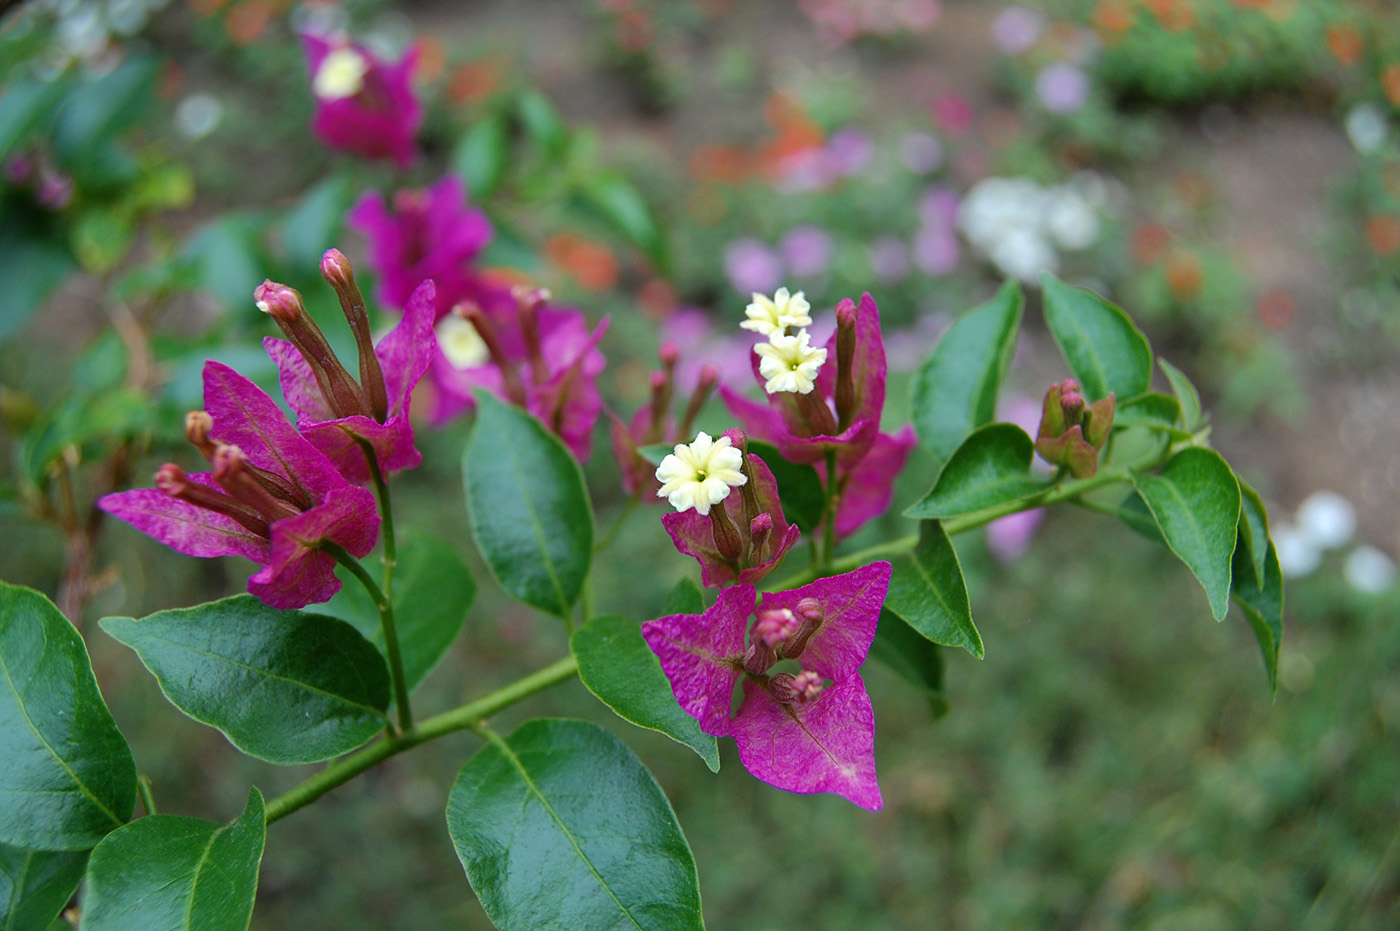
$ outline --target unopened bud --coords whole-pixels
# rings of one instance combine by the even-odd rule
[[[374,412],[362,390],[337,357],[313,319],[306,312],[299,293],[285,285],[266,280],[254,290],[255,306],[270,315],[307,363],[328,405],[338,418],[356,415],[373,416]]]
[[[453,307],[452,312],[466,319],[475,329],[486,347],[491,360],[501,373],[504,391],[508,400],[512,403],[523,408],[526,404],[526,393],[524,384],[514,362],[506,354],[493,324],[479,305],[471,301],[465,301]]]
[[[718,369],[713,365],[707,363],[701,367],[696,388],[688,403],[679,428],[679,436],[692,436],[692,428],[695,419],[713,391],[718,381],[719,376]]]
[[[155,477],[155,486],[163,493],[201,508],[229,517],[250,531],[266,539],[270,536],[269,523],[258,511],[231,496],[191,481],[179,466],[172,463],[166,463],[157,470]]]
[[[1086,402],[1080,391],[1080,386],[1078,382],[1072,379],[1066,379],[1060,386],[1060,396],[1059,403],[1066,426],[1073,426],[1081,422]]]
[[[383,422],[387,416],[388,401],[384,377],[374,346],[365,300],[355,280],[352,268],[348,260],[339,250],[332,248],[324,254],[321,264],[321,274],[335,291],[344,314],[352,330],[357,346],[361,385],[376,420]]]
[[[188,486],[188,477],[180,467],[173,463],[165,463],[156,471],[154,480],[157,489],[173,497],[179,497],[180,493]]]
[[[767,548],[772,536],[773,528],[773,517],[767,513],[761,513],[750,521],[750,556],[749,561],[751,565],[758,565],[766,561],[767,555]]]
[[[855,401],[854,355],[856,344],[856,325],[859,311],[850,299],[843,299],[836,308],[837,328],[837,373],[834,396],[839,431],[844,430],[849,426],[854,415]]]
[[[659,443],[665,439],[666,423],[668,418],[673,380],[670,371],[654,371],[648,376],[651,394],[650,407],[650,419],[644,439],[644,443]]]
[[[747,449],[747,438],[744,432],[736,428],[725,431],[722,435],[729,438],[732,445],[741,452],[742,458],[740,468],[747,481],[740,487],[744,521],[751,526],[753,521],[763,512],[757,497],[757,483]]]
[[[795,675],[784,673],[775,674],[768,680],[768,689],[773,698],[783,704],[805,704],[814,701],[823,689],[821,677],[815,672],[804,670]]]
[[[199,450],[206,460],[212,460],[217,445],[211,438],[213,423],[212,417],[205,411],[189,411],[186,416],[185,428],[187,440]]]
[[[658,352],[658,357],[663,367],[670,369],[676,365],[680,354],[680,347],[673,341],[668,340],[661,345]]]
[[[305,315],[305,307],[299,292],[285,285],[273,282],[269,278],[255,288],[254,297],[257,309],[272,316],[279,324],[295,322],[299,318]]]
[[[713,537],[717,549],[723,559],[732,564],[737,566],[743,551],[743,542],[737,529],[728,515],[724,503],[720,501],[710,508],[709,516],[711,521]]]
[[[538,316],[538,311],[548,299],[550,293],[543,289],[536,289],[517,284],[512,290],[512,296],[516,299],[518,319],[526,350],[526,355],[530,365],[532,381],[537,385],[544,385],[549,379],[549,371],[542,352],[542,340]]]
[[[783,657],[791,659],[799,657],[805,650],[812,637],[825,624],[826,616],[823,606],[814,598],[809,597],[801,599],[792,609],[800,622],[799,628],[782,647],[780,652]]]
[[[344,254],[337,249],[333,248],[325,252],[321,261],[320,270],[323,278],[336,289],[355,287],[355,282],[352,267]]]
[[[771,648],[787,641],[798,629],[800,621],[789,608],[759,611],[751,635],[753,641]]]
[[[229,444],[223,444],[216,450],[213,460],[213,473],[216,482],[235,499],[251,508],[270,524],[275,521],[301,513],[301,511],[289,502],[274,496],[263,487],[250,472],[245,456],[239,447]]]

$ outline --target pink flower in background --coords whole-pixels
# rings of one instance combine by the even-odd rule
[[[426,191],[399,190],[392,195],[393,210],[388,209],[380,192],[368,191],[346,215],[347,226],[368,237],[370,262],[380,277],[376,296],[389,307],[402,308],[420,283],[431,278],[437,287],[438,317],[445,315],[459,302],[466,299],[483,300],[482,273],[471,265],[493,237],[493,230],[486,214],[467,205],[465,186],[457,176],[448,174]]]
[[[972,128],[975,118],[975,112],[970,102],[963,96],[950,92],[939,95],[932,101],[931,109],[935,124],[939,130],[950,135],[962,135]]]
[[[730,243],[725,247],[724,264],[725,273],[734,289],[746,295],[753,292],[772,292],[779,285],[782,274],[781,260],[773,249],[755,238],[741,238]]]
[[[1023,555],[1044,517],[1044,509],[1036,508],[999,518],[989,523],[986,528],[987,546],[993,558],[1002,563],[1011,563]],[[1043,407],[1033,399],[1022,395],[1013,395],[999,405],[998,419],[1018,426],[1032,436],[1037,432]],[[1051,471],[1047,464],[1036,458],[1031,466],[1042,472]]]
[[[288,609],[329,600],[342,586],[334,574],[335,559],[322,548],[322,543],[335,543],[357,558],[369,554],[377,540],[380,520],[372,494],[346,481],[328,459],[289,424],[277,404],[256,385],[224,365],[210,360],[204,367],[204,393],[207,412],[194,412],[188,420],[187,435],[215,467],[212,472],[188,475],[171,463],[157,472],[157,487],[106,495],[97,502],[101,508],[183,554],[201,557],[240,555],[264,566],[249,579],[248,590],[272,608]]]
[[[1032,47],[1040,38],[1045,30],[1048,18],[1043,11],[1020,5],[1012,5],[1003,10],[995,19],[991,27],[991,36],[995,45],[1004,53],[1010,55],[1018,55]]]
[[[792,228],[778,245],[783,259],[792,275],[799,278],[811,277],[826,271],[830,264],[833,247],[831,236],[824,230],[814,225],[803,225]]]
[[[680,308],[661,323],[661,336],[663,340],[686,348],[678,362],[675,379],[682,390],[699,383],[702,370],[708,365],[715,369],[720,383],[739,384],[751,376],[750,360],[756,337],[751,331],[725,329],[719,332],[706,312],[698,308]]]
[[[877,238],[868,248],[868,257],[873,276],[882,284],[889,285],[897,284],[907,278],[910,269],[909,254],[904,242],[898,236],[886,235]]]
[[[1089,78],[1081,68],[1066,62],[1056,62],[1045,67],[1036,75],[1035,88],[1038,99],[1047,111],[1058,114],[1067,114],[1075,112],[1087,102],[1090,90]]]
[[[960,256],[960,247],[955,233],[951,230],[922,228],[916,232],[911,251],[914,264],[922,272],[932,277],[941,277],[949,274],[956,269]]]
[[[300,37],[306,54],[315,102],[312,129],[331,148],[355,153],[366,158],[392,160],[400,167],[407,167],[415,156],[414,135],[422,122],[423,110],[412,89],[412,78],[419,48],[412,46],[398,63],[385,62],[364,47],[344,40],[329,40],[306,33]]]
[[[834,174],[844,177],[848,177],[858,174],[868,163],[874,151],[874,146],[868,135],[858,130],[844,129],[832,134],[825,147],[826,160]]]
[[[795,793],[833,792],[871,811],[882,806],[873,757],[873,708],[858,671],[868,653],[890,581],[890,563],[877,562],[843,575],[824,578],[792,591],[765,594],[760,606],[755,588],[745,583],[726,589],[702,615],[670,615],[643,624],[643,636],[659,660],[680,706],[713,736],[733,736],[743,764],[755,778]],[[731,701],[735,685],[742,680],[744,699],[731,718]],[[798,662],[799,672],[771,672],[784,659]],[[751,615],[757,617],[745,643]]]
[[[942,166],[944,159],[944,152],[942,144],[934,134],[922,132],[910,132],[902,137],[899,144],[900,161],[908,170],[917,174],[930,174]]]

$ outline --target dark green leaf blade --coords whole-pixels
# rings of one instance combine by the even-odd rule
[[[1183,437],[1187,435],[1177,427],[1181,412],[1177,400],[1172,396],[1154,392],[1149,392],[1120,405],[1117,405],[1113,422],[1114,426],[1122,428],[1136,426],[1178,434]]]
[[[580,679],[591,692],[622,718],[640,727],[655,730],[693,749],[714,773],[720,768],[716,738],[702,731],[697,721],[683,710],[677,702],[670,684],[657,659],[644,640],[639,622],[619,616],[601,616],[591,620],[572,634],[570,645],[579,665]]]
[[[990,424],[974,431],[945,463],[930,491],[904,512],[905,516],[918,519],[942,519],[970,513],[996,505],[1028,497],[1045,489],[1045,484],[1032,478],[1028,472],[1035,444],[1023,430],[1011,424]]]
[[[751,440],[747,443],[749,451],[760,458],[773,474],[778,487],[785,518],[798,526],[804,534],[811,532],[821,520],[825,504],[825,498],[822,482],[815,469],[809,465],[792,463],[782,457],[777,448],[769,444]]]
[[[1198,391],[1186,375],[1180,369],[1160,357],[1157,361],[1159,366],[1168,379],[1180,409],[1180,419],[1179,424],[1183,430],[1193,433],[1205,423]]]
[[[0,844],[0,929],[7,931],[47,928],[68,902],[83,876],[89,855],[87,851],[36,851]]]
[[[910,554],[895,559],[885,607],[907,622],[913,629],[934,643],[963,648],[978,658],[984,658],[984,646],[971,615],[968,594],[956,552],[948,535],[937,520],[921,522],[918,545]]]
[[[521,601],[560,617],[566,616],[578,597],[591,562],[594,533],[593,516],[581,470],[569,451],[533,417],[483,391],[477,391],[478,415],[463,458],[464,481],[474,537],[485,560],[504,588]]]
[[[189,608],[158,612],[142,618],[108,617],[99,621],[103,630],[133,650],[156,678],[165,697],[187,716],[220,730],[240,751],[274,764],[287,765],[325,760],[359,746],[384,727],[389,695],[388,668],[378,651],[348,623],[328,616],[269,608],[250,595],[241,595]]]
[[[706,605],[703,592],[693,579],[687,577],[679,580],[668,594],[659,616],[678,614],[702,614]]]
[[[932,353],[920,367],[912,383],[911,418],[922,444],[940,460],[948,458],[971,432],[995,419],[997,396],[1012,355],[1023,310],[1023,296],[1017,281],[1008,280],[993,298],[957,320],[943,336]]]
[[[1261,497],[1251,486],[1241,480],[1242,507],[1239,527],[1241,544],[1247,557],[1246,564],[1250,571],[1250,578],[1257,586],[1266,576],[1267,551],[1272,544],[1270,538],[1267,513]]]
[[[1243,534],[1243,519],[1240,539],[1233,560],[1234,571],[1231,597],[1243,612],[1260,646],[1271,690],[1276,694],[1279,654],[1283,632],[1283,612],[1284,596],[1282,576],[1276,551],[1272,542],[1266,539],[1264,571],[1258,576],[1254,576]]]
[[[0,762],[0,842],[32,850],[87,850],[127,821],[135,805],[136,773],[130,750],[100,694],[82,638],[52,603],[38,591],[0,582]]]
[[[870,656],[884,664],[926,696],[936,719],[947,714],[949,708],[943,685],[944,667],[941,647],[926,638],[898,616],[889,610],[882,610]]]
[[[669,803],[653,777],[622,742],[594,724],[570,720],[530,720],[508,738],[485,746],[463,767],[451,791],[447,811],[449,833],[472,886],[489,918],[503,931],[535,931],[546,928],[592,931],[621,928],[649,931],[688,931],[703,928],[697,874],[692,854]]]
[[[638,189],[624,176],[615,172],[602,172],[588,179],[578,193],[584,206],[624,236],[646,256],[663,275],[670,270],[670,257],[668,243],[647,202]]]
[[[392,598],[407,686],[411,691],[422,681],[452,645],[461,630],[476,593],[476,585],[466,564],[453,548],[436,538],[409,530],[399,540]],[[352,582],[339,570],[346,584],[331,601],[319,607],[318,611],[346,621],[353,625],[383,654],[387,655],[379,614],[373,600],[358,582]]]
[[[1042,276],[1046,322],[1071,371],[1080,382],[1089,401],[1096,401],[1114,392],[1121,403],[1149,390],[1152,370],[1152,353],[1147,339],[1122,309],[1085,289],[1070,286],[1047,274]]]
[[[497,190],[504,179],[509,160],[509,135],[506,120],[501,113],[490,113],[475,121],[460,138],[450,158],[455,171],[465,179],[469,196],[476,202],[481,202]]]
[[[110,835],[92,852],[82,904],[81,931],[246,931],[251,920],[265,840],[265,810],[261,792],[252,787],[244,813],[230,824],[221,825],[205,820],[169,815],[145,816]]]
[[[1134,475],[1135,486],[1151,512],[1169,547],[1193,572],[1207,593],[1213,616],[1222,620],[1228,608],[1232,574],[1232,557],[1236,547],[1241,498],[1238,480],[1219,453],[1203,448],[1187,448],[1173,457],[1159,475]]]
[[[69,251],[49,239],[34,235],[25,235],[17,229],[0,231],[0,280],[7,282],[6,288],[0,289],[0,340],[7,339],[22,329],[34,313],[76,268]]]

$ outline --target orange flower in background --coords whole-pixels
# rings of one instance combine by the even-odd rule
[[[1260,296],[1257,310],[1259,318],[1264,325],[1273,331],[1282,331],[1289,326],[1296,315],[1297,307],[1291,296],[1280,290],[1268,290]]]
[[[1349,24],[1330,26],[1326,31],[1326,40],[1330,51],[1337,62],[1346,67],[1354,66],[1360,59],[1364,48],[1364,41],[1359,29]]]
[[[1147,7],[1152,14],[1165,29],[1171,32],[1179,33],[1191,28],[1195,22],[1195,10],[1190,0],[1147,0]]]
[[[1157,223],[1147,223],[1137,228],[1132,237],[1131,246],[1134,257],[1143,265],[1153,264],[1162,258],[1171,240],[1171,232],[1164,226]]]
[[[565,232],[554,235],[545,243],[544,252],[547,260],[576,281],[581,288],[588,291],[605,291],[617,285],[619,274],[618,263],[611,251],[604,246],[572,233]]]
[[[500,56],[465,62],[453,68],[448,79],[447,94],[455,104],[463,105],[482,100],[494,94],[501,87],[504,64]]]
[[[688,161],[688,169],[694,179],[701,182],[739,183],[752,174],[752,160],[746,151],[738,145],[723,145],[707,144],[698,146],[693,150]]]
[[[758,153],[758,159],[765,169],[772,171],[785,159],[800,152],[820,146],[824,141],[824,133],[808,116],[798,101],[786,94],[774,92],[765,104],[765,116],[776,131],[776,138],[761,147]]]
[[[419,51],[414,73],[415,80],[423,84],[435,83],[444,74],[446,63],[446,54],[442,42],[433,35],[422,34],[417,37],[414,43]]]
[[[1386,214],[1370,218],[1365,225],[1365,237],[1369,246],[1377,256],[1387,257],[1400,252],[1400,217]]]
[[[1400,107],[1400,63],[1393,63],[1384,68],[1380,76],[1380,83],[1382,90],[1389,101],[1393,106]]]
[[[1182,250],[1176,250],[1168,258],[1165,273],[1166,284],[1173,298],[1181,302],[1189,301],[1198,297],[1204,283],[1204,274],[1198,258],[1192,253]]]
[[[232,41],[238,44],[250,44],[264,33],[273,15],[272,5],[261,0],[247,0],[229,11],[224,23],[225,30]]]
[[[1125,32],[1132,27],[1134,20],[1134,14],[1133,7],[1125,0],[1102,0],[1095,9],[1092,18],[1092,23],[1104,33],[1115,34]],[[1104,37],[1116,39],[1117,35],[1109,35]]]

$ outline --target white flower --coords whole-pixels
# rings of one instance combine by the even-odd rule
[[[369,68],[369,64],[363,55],[352,48],[342,47],[331,51],[325,56],[313,79],[313,90],[316,97],[328,101],[353,97],[363,89],[363,79]]]
[[[708,515],[711,506],[725,500],[731,488],[746,484],[747,480],[741,470],[743,458],[741,451],[733,446],[726,435],[714,441],[707,433],[700,432],[691,444],[679,444],[674,447],[674,452],[663,459],[654,475],[662,484],[656,496],[668,498],[669,503],[680,512],[693,507],[699,515]]]
[[[449,363],[459,371],[485,364],[489,358],[489,350],[481,336],[470,322],[462,317],[454,314],[448,314],[436,325],[435,330],[438,345]]]
[[[801,291],[790,295],[787,287],[778,288],[772,300],[759,293],[752,293],[753,300],[746,308],[747,320],[740,324],[742,328],[758,332],[764,336],[782,335],[788,326],[805,327],[811,325],[810,306]]]
[[[1301,503],[1296,514],[1297,529],[1318,548],[1324,550],[1338,548],[1351,540],[1356,531],[1356,518],[1355,507],[1344,497],[1335,491],[1323,490],[1312,494]]]
[[[768,380],[763,387],[769,394],[782,391],[806,394],[813,390],[816,377],[827,356],[827,349],[810,347],[810,335],[805,329],[799,331],[796,336],[771,335],[768,343],[758,344],[753,348],[761,357],[760,374]]]
[[[1380,149],[1385,143],[1389,130],[1385,113],[1380,107],[1372,103],[1364,103],[1352,108],[1345,117],[1345,128],[1349,139],[1356,150],[1364,155]]]
[[[1395,583],[1397,572],[1395,563],[1385,553],[1374,547],[1367,545],[1363,545],[1356,548],[1348,557],[1344,565],[1344,575],[1349,584],[1360,591],[1369,594],[1379,594],[1385,591]]]
[[[1271,537],[1276,549],[1282,575],[1286,578],[1295,578],[1308,575],[1318,568],[1322,559],[1322,551],[1308,535],[1304,534],[1287,522],[1280,520],[1271,527]]]

